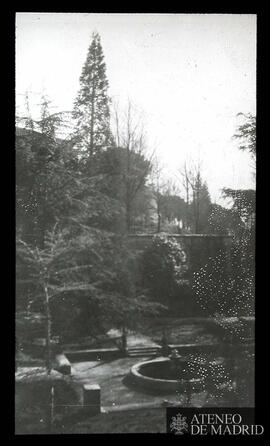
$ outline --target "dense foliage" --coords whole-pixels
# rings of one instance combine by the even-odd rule
[[[244,122],[237,127],[237,133],[233,136],[239,143],[239,149],[242,150],[247,151],[256,159],[256,117],[251,114],[247,114],[239,113],[238,116],[242,116],[244,118]]]
[[[183,304],[184,290],[188,282],[186,277],[187,269],[187,261],[185,252],[177,241],[171,238],[166,237],[166,235],[161,234],[154,237],[142,255],[141,267],[144,285],[148,290],[152,299],[166,304],[171,307]]]
[[[216,316],[247,316],[254,315],[255,272],[254,263],[254,238],[250,232],[244,232],[240,238],[234,239],[231,250],[227,253],[221,252],[212,258],[208,260],[205,266],[195,273],[193,286],[196,294],[198,303],[207,315]]]
[[[217,234],[235,235],[244,228],[244,222],[242,221],[240,216],[235,209],[228,209],[216,204],[211,204],[211,211],[209,217],[209,226],[210,232]]]
[[[230,251],[218,253],[207,261],[205,266],[195,273],[193,287],[200,305],[207,313],[213,316],[247,316],[254,315],[255,295],[255,232],[256,192],[252,189],[243,189],[239,190],[224,188],[222,196],[230,200],[231,208],[225,211],[216,206],[212,209],[210,224],[215,227],[217,231],[226,231],[233,235],[232,244]],[[238,129],[234,137],[240,141],[239,149],[250,152],[254,159],[256,158],[256,118],[251,115],[244,115],[245,121]]]
[[[125,227],[121,227],[127,184],[131,201],[144,185],[150,162],[138,151],[127,152],[126,148],[106,147],[109,130],[109,114],[106,76],[99,36],[95,35],[89,49],[88,57],[81,76],[81,89],[75,102],[74,116],[77,120],[74,132],[67,139],[57,138],[62,122],[62,115],[51,113],[48,100],[44,97],[39,120],[33,120],[28,106],[28,116],[20,121],[16,136],[17,182],[17,328],[18,344],[27,338],[47,337],[47,349],[55,335],[66,341],[86,336],[94,337],[113,327],[134,326],[135,321],[143,314],[156,314],[162,307],[150,302],[144,290],[134,279],[131,269],[133,265],[132,255],[126,248]],[[130,159],[127,172],[127,155]]]

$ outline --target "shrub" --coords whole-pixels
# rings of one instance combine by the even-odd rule
[[[165,235],[158,235],[153,237],[151,244],[144,252],[142,256],[142,270],[143,284],[150,294],[152,299],[163,303],[172,306],[179,297],[183,288],[187,285],[186,274],[187,270],[186,255],[179,243],[174,239]]]
[[[221,252],[214,257],[209,259],[205,266],[195,273],[194,278],[193,287],[198,303],[206,312],[208,316],[250,316],[254,314],[255,259],[254,258],[255,251],[254,240],[254,235],[251,231],[247,231],[238,238],[234,238],[233,241],[230,254],[225,254]]]

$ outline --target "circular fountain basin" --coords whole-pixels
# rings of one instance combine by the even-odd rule
[[[198,391],[202,390],[202,378],[195,376],[196,372],[190,373],[188,365],[191,362],[181,358],[181,359],[178,363],[177,371],[172,369],[170,358],[158,358],[153,360],[145,361],[135,364],[130,371],[130,379],[131,383],[137,386],[148,390],[152,390],[161,393],[165,392],[168,393],[172,393],[189,389],[193,391]]]

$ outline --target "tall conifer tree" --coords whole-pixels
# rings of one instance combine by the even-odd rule
[[[106,67],[102,47],[100,41],[100,37],[97,33],[93,33],[92,40],[80,78],[80,88],[74,104],[73,116],[76,122],[76,131],[78,140],[78,144],[82,149],[87,151],[88,157],[98,152],[109,144],[110,136],[110,118],[108,88],[109,84],[106,75]]]

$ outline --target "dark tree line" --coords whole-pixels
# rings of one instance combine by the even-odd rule
[[[121,145],[117,145],[110,128],[110,113],[106,70],[99,36],[94,34],[80,78],[80,89],[74,104],[73,117],[73,131],[64,139],[58,137],[59,130],[71,122],[71,117],[61,114],[51,114],[48,100],[43,98],[39,120],[34,120],[27,105],[28,115],[19,121],[16,135],[17,239],[17,330],[18,344],[29,330],[29,324],[40,321],[42,326],[39,330],[47,340],[47,366],[49,373],[51,368],[51,341],[54,336],[60,336],[63,341],[76,337],[89,335],[93,337],[105,332],[112,326],[124,327],[134,322],[134,315],[156,313],[160,307],[149,300],[145,292],[131,274],[133,258],[126,245],[126,234],[129,229],[133,204],[138,193],[144,188],[151,162],[146,155],[143,134],[137,130],[132,120],[132,111],[129,105],[122,133]],[[127,224],[122,225],[123,218]]]
[[[220,252],[208,261],[204,268],[199,271],[194,278],[194,289],[201,307],[209,314],[217,317],[223,325],[223,316],[233,316],[254,315],[255,309],[255,227],[256,205],[256,192],[252,189],[236,189],[224,188],[222,191],[223,197],[229,201],[230,209],[215,205],[210,216],[210,224],[217,232],[222,233],[226,229],[232,236],[232,244],[230,252],[225,255]],[[250,115],[243,115],[245,120],[243,124],[239,125],[234,136],[240,143],[239,148],[250,153],[254,161],[256,161],[256,118]],[[242,333],[241,328],[239,332],[233,334],[241,339]],[[226,268],[229,262],[230,268]]]

